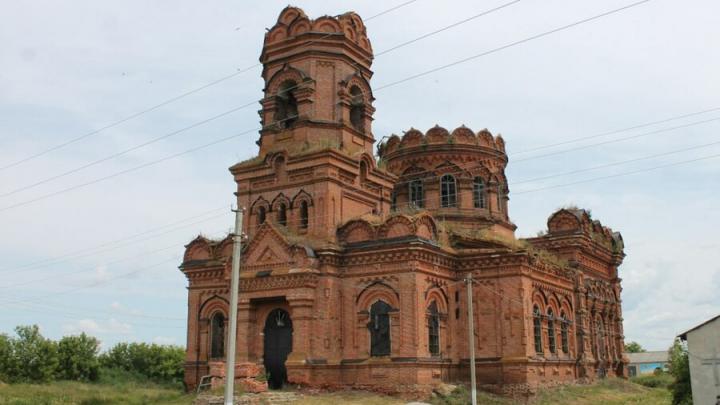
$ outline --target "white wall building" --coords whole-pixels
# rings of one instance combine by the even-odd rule
[[[687,341],[688,347],[692,394],[694,405],[711,405],[720,404],[720,315],[719,315],[679,335],[681,339]]]

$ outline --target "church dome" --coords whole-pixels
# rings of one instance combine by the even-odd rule
[[[393,135],[378,147],[380,157],[387,170],[400,178],[394,188],[394,205],[396,210],[407,210],[425,209],[444,220],[468,226],[484,225],[504,234],[512,233],[516,227],[509,220],[507,203],[508,199],[508,185],[504,171],[508,161],[503,138],[499,135],[494,136],[486,129],[475,132],[463,125],[451,131],[438,125],[424,132],[412,127],[401,136]]]

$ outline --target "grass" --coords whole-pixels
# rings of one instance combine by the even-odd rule
[[[142,384],[133,383],[119,384],[93,383],[84,383],[68,381],[60,381],[47,384],[15,384],[0,386],[0,404],[5,405],[111,405],[119,404],[138,405],[162,404],[167,405],[188,405],[192,403],[194,396],[185,394],[180,389],[148,383]]]
[[[117,404],[191,405],[195,395],[184,394],[180,388],[138,381],[86,383],[62,381],[42,385],[34,384],[24,384],[0,385],[0,405],[113,405]],[[608,379],[593,385],[577,385],[560,387],[543,391],[528,403],[536,405],[567,404],[590,405],[612,405],[629,404],[662,405],[671,403],[671,394],[666,388],[650,388],[635,383],[617,379]],[[381,405],[399,405],[407,402],[396,398],[360,391],[344,391],[311,395],[303,394],[298,401],[292,404],[303,405],[317,404],[321,405],[354,404]],[[429,401],[434,405],[463,405],[469,403],[469,391],[464,387],[460,387],[449,396],[444,398],[436,397]],[[479,391],[477,403],[493,405],[519,405],[525,403]],[[222,395],[219,389],[215,394]]]
[[[579,385],[563,386],[552,389],[543,390],[537,396],[527,403],[537,405],[573,404],[582,405],[615,405],[628,404],[651,405],[671,405],[671,394],[666,388],[650,388],[623,380],[611,378],[592,385]],[[433,398],[430,402],[434,405],[463,405],[469,403],[469,392],[465,387],[461,387],[445,398]],[[478,391],[478,403],[493,405],[518,405],[526,403]]]

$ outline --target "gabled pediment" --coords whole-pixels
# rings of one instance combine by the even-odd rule
[[[311,249],[289,242],[285,235],[278,229],[276,229],[276,225],[268,221],[261,226],[257,232],[249,242],[243,252],[242,261],[242,268],[248,270],[255,270],[292,269],[312,267],[315,261],[314,254]]]
[[[274,265],[288,263],[292,261],[292,256],[291,247],[283,235],[268,222],[265,222],[249,242],[243,253],[243,258],[242,262],[244,267],[252,267],[260,265]]]

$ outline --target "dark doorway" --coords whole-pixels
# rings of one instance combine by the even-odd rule
[[[288,312],[282,309],[274,309],[267,317],[264,330],[264,364],[266,372],[268,375],[268,386],[272,389],[280,389],[287,380],[287,372],[285,364],[288,355],[292,350],[292,324]]]
[[[385,356],[390,355],[391,348],[390,331],[390,326],[389,313],[392,309],[389,304],[388,304],[380,300],[371,305],[370,312],[370,321],[367,327],[370,329],[371,339],[371,356]]]

